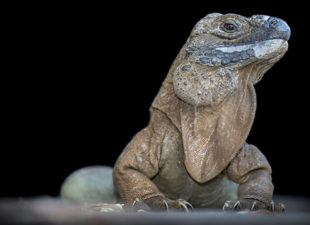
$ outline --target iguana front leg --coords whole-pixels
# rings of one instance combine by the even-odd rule
[[[226,201],[223,207],[223,211],[230,210],[238,211],[241,210],[248,210],[252,211],[261,210],[268,210],[274,212],[283,212],[285,207],[282,203],[275,204],[272,200],[271,196],[273,191],[273,186],[270,179],[270,175],[268,171],[264,169],[256,169],[258,170],[251,171],[248,176],[247,181],[244,183],[240,184],[238,191],[238,200],[230,200]]]
[[[284,211],[284,205],[280,203],[275,205],[272,198],[274,187],[272,183],[271,176],[271,168],[266,158],[255,146],[245,143],[243,147],[236,157],[233,160],[227,169],[227,174],[229,178],[235,182],[240,184],[238,190],[238,200],[230,200],[226,201],[223,207],[223,210],[248,210],[252,211],[259,210],[266,210],[280,212]]]
[[[154,109],[151,116],[151,120],[148,126],[139,132],[126,147],[114,166],[113,175],[114,184],[117,188],[123,202],[130,207],[137,207],[145,208],[144,203],[148,207],[154,210],[159,210],[182,209],[186,211],[192,206],[189,203],[182,199],[172,200],[165,197],[151,180],[159,171],[159,162],[161,155],[161,149],[163,141],[167,132],[170,132],[170,122],[164,114]]]

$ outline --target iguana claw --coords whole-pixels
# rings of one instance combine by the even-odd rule
[[[143,201],[139,198],[136,198],[133,202],[132,205],[133,209],[135,207],[139,207],[142,203],[143,205]]]
[[[129,211],[134,210],[137,212],[144,212],[149,210],[149,208],[140,198],[136,198],[131,205],[131,209],[130,207]]]
[[[147,199],[144,202],[144,204],[148,205],[152,210],[162,210],[167,211],[184,210],[185,212],[189,212],[190,210],[188,209],[192,209],[194,208],[190,203],[183,199],[179,199],[173,200],[163,197],[157,196],[159,197],[155,197]],[[134,203],[133,206],[135,205]]]
[[[178,199],[177,201],[178,203],[176,204],[178,204],[187,212],[189,212],[189,208],[193,209],[194,207],[188,202],[182,199]]]
[[[239,200],[237,201],[236,202],[234,205],[232,210],[236,210],[237,209],[238,210],[240,208],[241,204]]]
[[[254,201],[251,207],[250,211],[255,211],[256,208],[255,207],[257,203],[258,202]]]
[[[165,200],[163,200],[163,204],[165,205],[167,211],[169,211],[169,207],[167,201]]]
[[[223,206],[223,211],[249,211],[256,211],[263,210],[268,211],[273,213],[276,212],[284,212],[285,210],[285,208],[284,204],[280,203],[276,204],[272,201],[268,204],[266,204],[257,200],[251,199],[242,199],[238,200],[227,200]]]

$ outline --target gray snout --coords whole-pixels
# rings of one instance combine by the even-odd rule
[[[271,38],[279,38],[287,40],[289,40],[291,33],[290,28],[287,23],[283,20],[279,18],[273,17],[269,17],[269,19],[264,23],[264,27],[265,26],[271,30],[272,36]]]

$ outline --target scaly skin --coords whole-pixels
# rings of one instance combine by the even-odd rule
[[[114,182],[123,201],[131,204],[138,201],[142,202],[152,209],[187,209],[191,205],[195,207],[222,207],[226,210],[238,210],[242,209],[257,210],[263,209],[272,210],[276,208],[282,210],[284,206],[274,206],[272,201],[273,189],[271,178],[271,168],[265,157],[256,147],[245,142],[255,117],[256,103],[256,96],[254,86],[261,78],[265,72],[273,66],[287,51],[290,32],[288,25],[281,19],[260,15],[249,18],[234,14],[225,15],[214,13],[208,15],[199,21],[192,31],[189,38],[174,61],[162,86],[151,107],[151,120],[147,127],[140,131],[127,146],[116,162],[113,173]]]

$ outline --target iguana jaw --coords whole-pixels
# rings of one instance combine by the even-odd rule
[[[216,44],[211,46],[201,47],[191,52],[188,57],[188,60],[200,64],[205,65],[209,67],[220,67],[241,68],[254,62],[260,63],[259,62],[268,60],[274,58],[278,58],[279,55],[283,56],[288,48],[288,42],[284,39],[273,39],[247,44],[227,45]]]
[[[222,52],[227,53],[240,52],[253,51],[253,56],[256,60],[272,58],[282,54],[283,53],[287,51],[288,45],[287,41],[282,39],[271,39],[273,40],[269,40],[258,42],[253,44],[241,45],[237,46],[219,47],[215,48],[215,50],[218,50]]]

